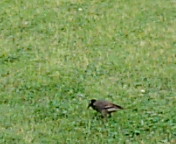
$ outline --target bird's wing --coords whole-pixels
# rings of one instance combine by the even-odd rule
[[[123,109],[121,106],[110,103],[108,104],[104,107],[108,112],[113,112],[118,110],[119,109]]]

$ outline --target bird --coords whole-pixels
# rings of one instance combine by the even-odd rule
[[[100,112],[103,118],[104,117],[109,117],[107,116],[111,117],[111,113],[116,112],[118,110],[124,109],[124,108],[111,102],[105,100],[101,100],[91,99],[89,104],[88,107],[88,108],[91,107],[98,112]]]

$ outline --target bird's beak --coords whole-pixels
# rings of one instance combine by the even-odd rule
[[[90,103],[87,108],[88,110],[91,105]]]

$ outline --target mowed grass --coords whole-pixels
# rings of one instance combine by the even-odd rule
[[[172,144],[176,143],[176,0],[170,0],[86,0],[32,0],[28,1],[16,0],[1,0],[0,3],[0,114],[0,143],[7,144],[108,144]],[[111,119],[105,120],[101,119],[97,113],[90,109],[87,109],[88,101],[93,98],[109,100],[124,107],[125,109],[114,114]]]

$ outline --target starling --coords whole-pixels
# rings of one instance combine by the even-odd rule
[[[90,105],[89,103],[88,108],[91,107],[98,112],[99,112],[101,113],[103,117],[111,116],[112,111],[113,112],[117,112],[116,111],[124,108],[120,106],[112,103],[108,101],[103,100],[99,100],[93,99],[90,101]]]

